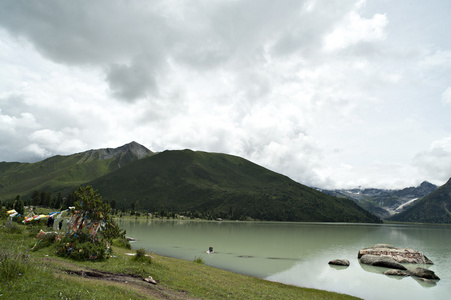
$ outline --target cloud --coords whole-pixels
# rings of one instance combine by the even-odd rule
[[[325,0],[286,1],[182,1],[176,0],[148,2],[119,0],[45,1],[4,0],[0,5],[0,132],[7,142],[1,144],[1,159],[35,161],[49,155],[78,152],[93,148],[114,147],[136,140],[154,151],[185,148],[236,154],[309,185],[333,187],[354,184],[402,184],[394,177],[410,174],[403,182],[411,182],[421,177],[412,165],[412,158],[433,141],[447,137],[448,105],[437,107],[436,102],[448,103],[449,48],[446,44],[446,34],[433,27],[443,44],[427,43],[427,25],[420,43],[409,30],[399,30],[399,19],[409,4],[402,2],[396,5],[352,0],[333,2]],[[412,26],[418,15],[405,19],[406,26]]]
[[[442,95],[442,102],[445,104],[451,104],[451,87],[448,87]]]
[[[430,178],[431,181],[436,182],[442,183],[447,181],[451,176],[449,171],[451,168],[451,136],[447,137],[439,140],[432,143],[428,150],[418,153],[413,159],[413,163],[420,171],[425,177]]]
[[[370,19],[362,18],[356,11],[352,11],[343,19],[342,23],[337,26],[331,33],[325,36],[324,41],[324,46],[327,51],[341,50],[361,42],[368,42],[380,40],[385,37],[385,33],[384,28],[388,25],[388,20],[386,16],[382,14],[376,14]]]

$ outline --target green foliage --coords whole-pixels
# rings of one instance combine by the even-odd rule
[[[58,244],[56,253],[60,256],[66,256],[71,258],[75,260],[103,260],[107,258],[107,254],[108,250],[110,250],[108,242],[105,240],[100,239],[93,241],[88,233],[84,232],[79,232],[76,237],[70,236],[64,236]]]
[[[73,218],[75,222],[62,239],[57,244],[57,254],[61,256],[68,256],[77,260],[102,260],[108,257],[107,254],[111,251],[110,246],[114,238],[124,238],[125,232],[118,227],[114,222],[110,215],[111,208],[108,203],[104,202],[98,191],[93,189],[90,185],[86,187],[79,187],[74,193],[75,197],[79,200],[75,202],[75,209],[76,217]],[[101,227],[101,230],[96,229]]]
[[[8,221],[5,226],[6,232],[16,234],[22,234],[23,230],[23,228],[15,222],[13,221]]]
[[[124,237],[120,237],[120,238],[113,239],[113,241],[112,245],[116,246],[117,247],[128,249],[131,249],[131,245],[128,239]]]
[[[195,257],[194,260],[194,262],[199,264],[203,264],[205,263],[203,258],[199,256],[200,257]]]
[[[36,251],[42,248],[48,247],[56,242],[60,239],[59,235],[55,232],[43,232],[43,231],[38,234],[37,240],[38,239],[34,245],[31,249],[32,251]]]
[[[132,257],[132,260],[139,262],[142,262],[147,264],[151,264],[152,262],[152,260],[150,256],[146,255],[146,253],[145,249],[141,248],[136,250],[136,254]]]
[[[0,282],[3,283],[16,278],[23,275],[22,274],[26,271],[29,264],[29,257],[27,254],[19,253],[14,253],[13,251],[6,249],[0,249]]]

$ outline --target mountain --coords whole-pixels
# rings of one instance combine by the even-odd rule
[[[116,208],[129,207],[134,203],[140,210],[157,211],[169,211],[181,213],[207,215],[229,219],[243,219],[250,218],[262,220],[289,221],[325,221],[348,222],[381,222],[378,218],[361,208],[352,201],[330,196],[296,182],[283,175],[271,171],[237,156],[188,150],[177,151],[167,151],[133,162],[126,166],[89,182],[105,199],[117,201]]]
[[[120,147],[92,150],[65,156],[57,155],[36,163],[0,162],[0,200],[12,199],[17,195],[28,196],[35,190],[43,190],[54,193],[61,192],[68,192],[78,186],[124,166],[134,161],[154,154],[153,152],[136,142],[133,142]]]
[[[421,199],[414,204],[410,206],[404,211],[390,218],[388,220],[407,222],[434,223],[451,223],[451,177],[447,183]]]
[[[392,190],[368,188],[369,189],[354,189],[320,190],[325,193],[339,197],[343,197],[351,199],[357,203],[360,206],[381,218],[388,218],[403,211],[406,207],[413,203],[420,198],[425,196],[437,189],[437,186],[426,181],[424,181],[417,187],[410,187],[399,190]]]

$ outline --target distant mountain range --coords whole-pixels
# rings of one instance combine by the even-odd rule
[[[427,223],[451,223],[451,177],[447,183],[433,191],[433,192],[420,199],[413,205],[408,207],[402,212],[388,219],[394,221]]]
[[[326,190],[321,190],[322,192],[339,197],[343,197],[351,199],[354,201],[360,206],[381,218],[385,219],[401,212],[410,205],[413,204],[419,199],[429,194],[438,188],[437,186],[426,181],[425,181],[417,187],[411,187],[398,190],[377,189],[373,188],[361,189],[348,189]]]
[[[23,198],[29,197],[34,190],[43,190],[54,193],[60,192],[65,193],[70,192],[80,185],[92,185],[106,199],[110,201],[115,200],[117,208],[134,206],[145,211],[163,210],[181,213],[194,213],[230,219],[249,219],[287,221],[363,222],[381,222],[378,218],[347,199],[330,196],[296,182],[283,175],[271,171],[239,157],[231,155],[185,150],[155,153],[134,142],[118,148],[93,150],[66,156],[55,156],[34,164],[22,163],[0,163],[0,200],[10,199],[20,194]]]

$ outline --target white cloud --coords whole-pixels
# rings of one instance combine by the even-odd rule
[[[436,105],[441,101],[449,104],[449,56],[451,46],[446,44],[447,31],[434,29],[434,36],[441,35],[443,44],[425,43],[432,33],[427,31],[419,33],[399,30],[399,21],[409,4],[402,2],[396,4],[346,0],[335,2],[324,0],[300,1],[155,1],[151,3],[114,0],[68,2],[50,1],[44,6],[37,2],[13,1],[5,0],[0,6],[0,160],[35,161],[49,155],[74,153],[93,148],[116,147],[134,140],[156,151],[187,148],[236,154],[309,185],[336,187],[355,184],[392,187],[426,180],[411,162],[418,152],[422,162],[435,151],[423,151],[431,142],[449,136],[449,105]],[[419,19],[412,14],[404,26],[413,26]]]
[[[432,143],[428,150],[418,153],[413,159],[413,163],[420,171],[423,174],[433,182],[437,182],[442,184],[447,181],[450,177],[451,163],[451,135],[442,139],[436,141]]]
[[[388,25],[388,20],[386,16],[382,14],[376,14],[370,19],[361,18],[357,11],[351,11],[335,29],[329,34],[324,37],[324,46],[327,51],[341,50],[361,42],[371,42],[383,39],[385,38],[384,28]]]
[[[451,104],[451,87],[448,87],[442,95],[442,102],[445,104]]]

